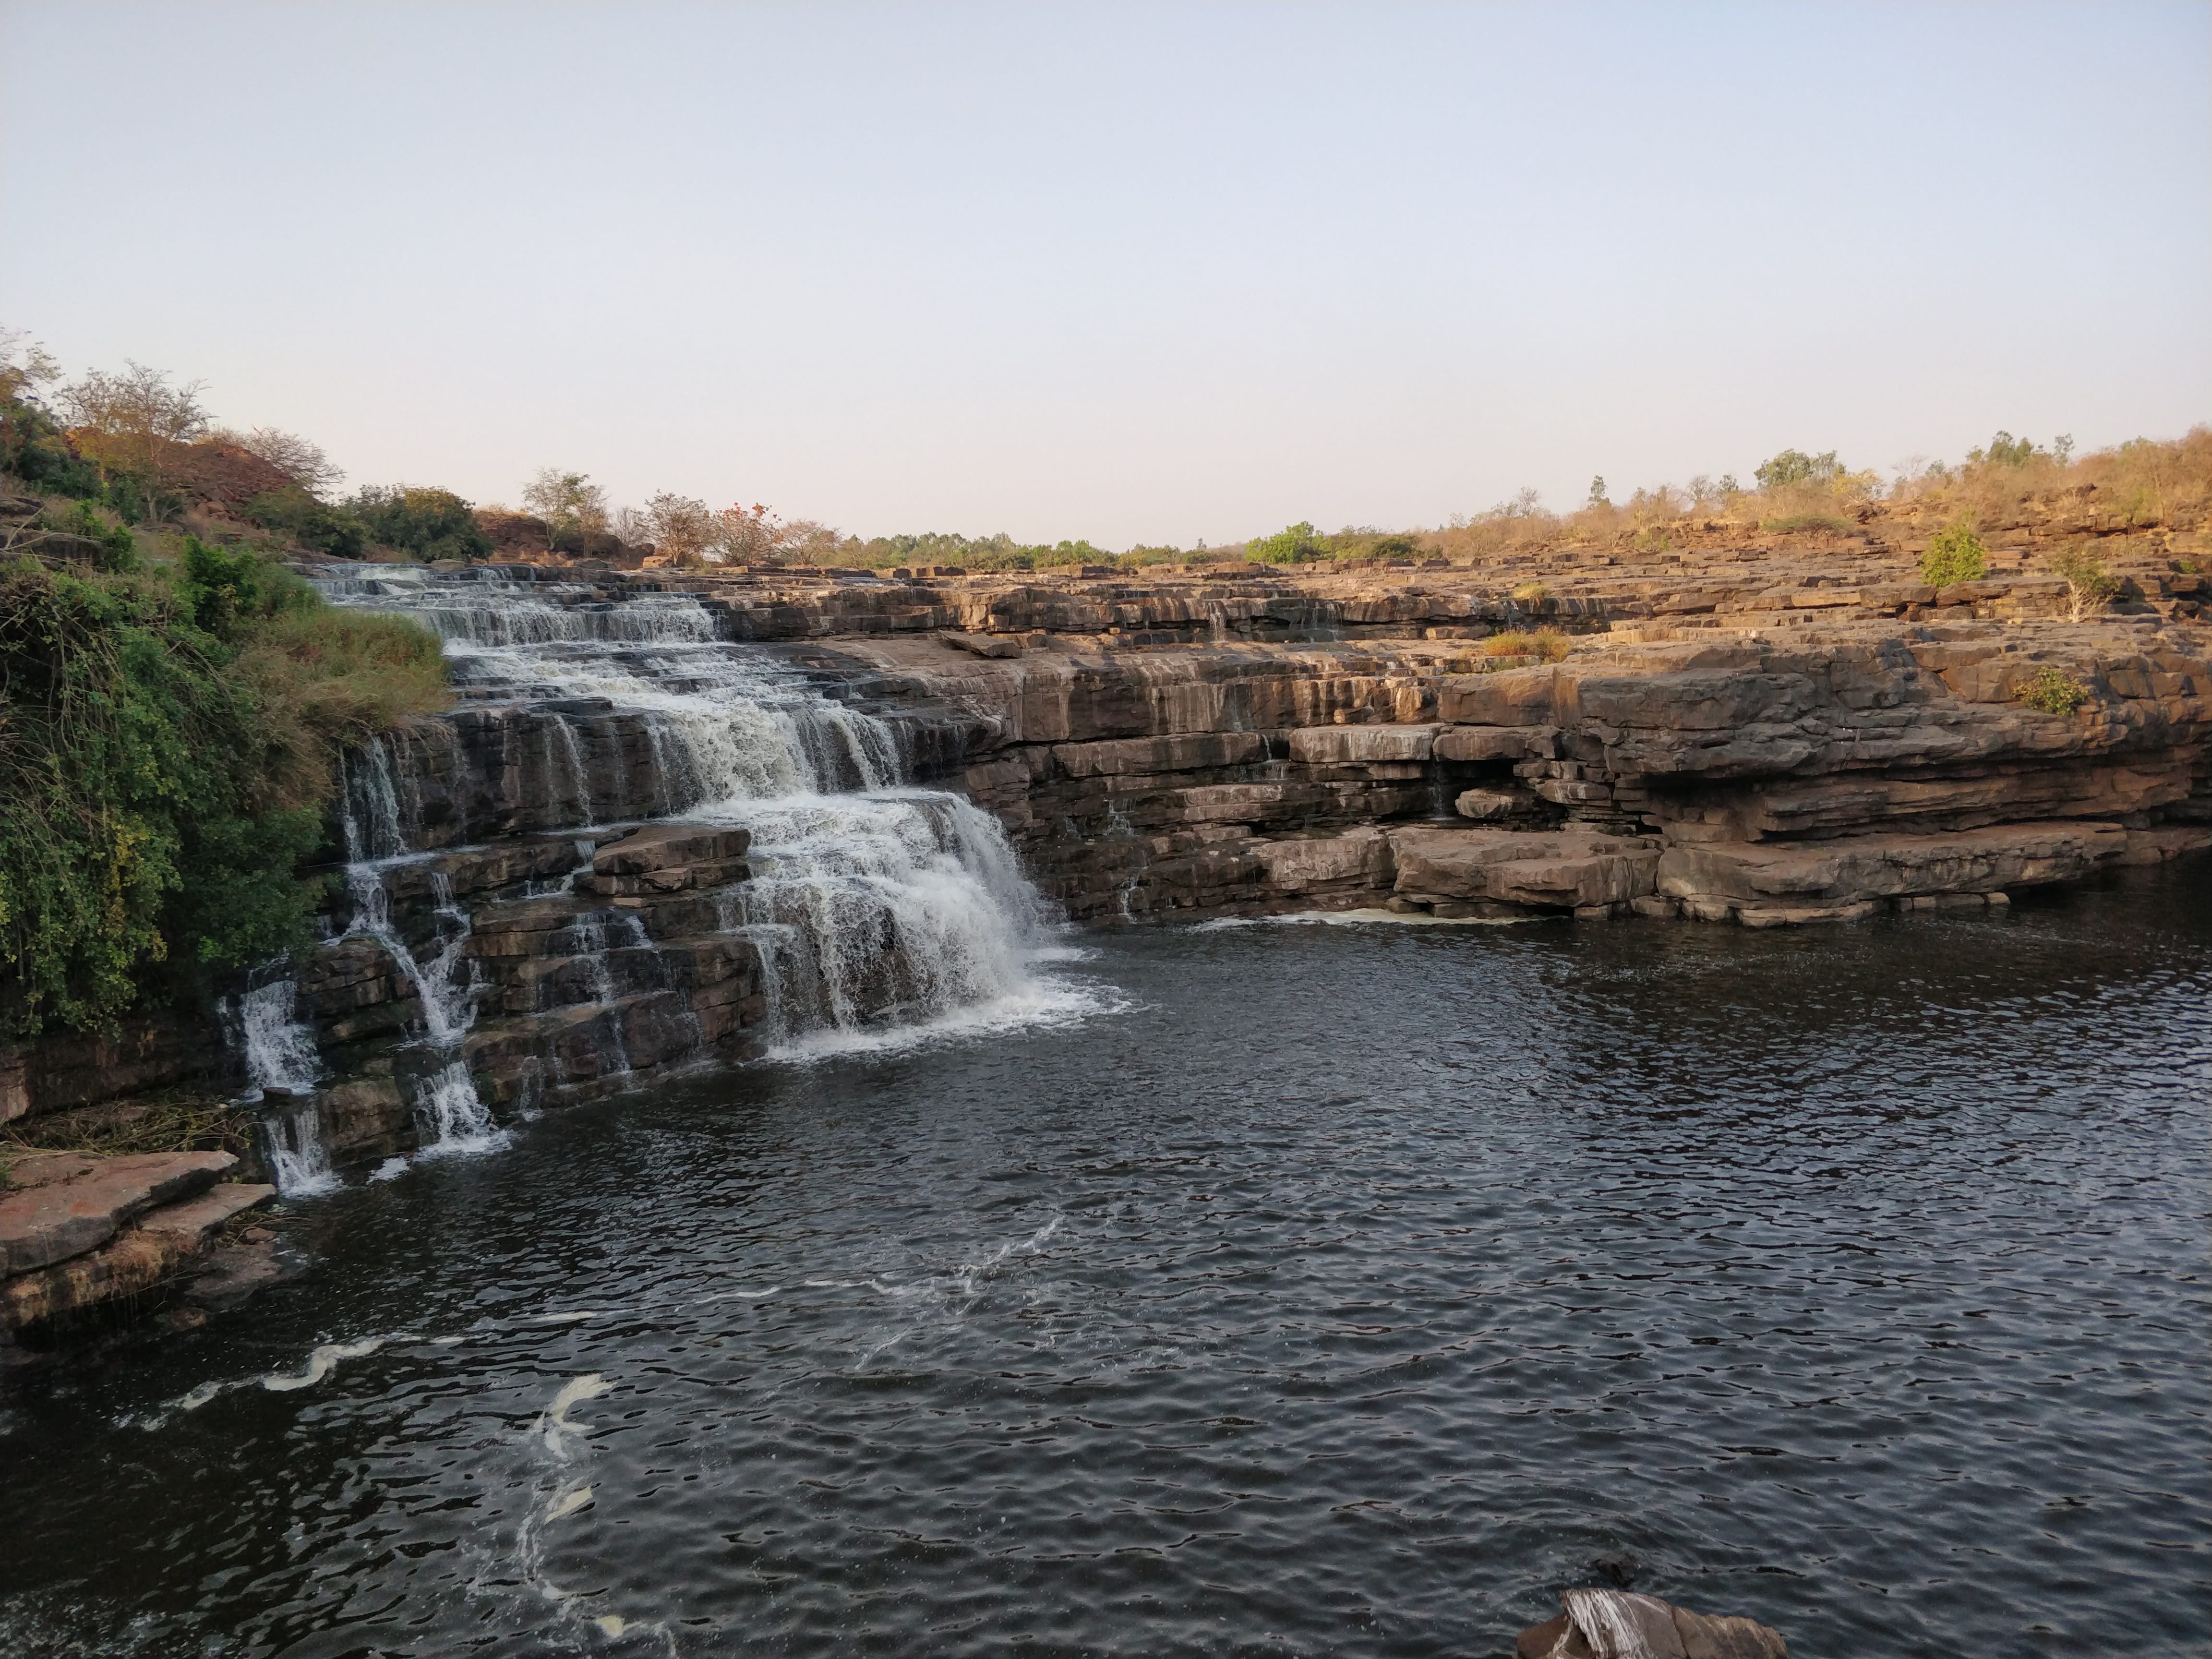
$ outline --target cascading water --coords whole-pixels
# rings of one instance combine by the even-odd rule
[[[997,822],[954,794],[908,787],[899,744],[887,722],[823,695],[763,653],[716,640],[714,617],[692,596],[649,593],[609,600],[592,586],[515,580],[486,569],[453,576],[380,567],[332,574],[322,585],[332,602],[404,611],[440,633],[457,684],[474,700],[531,705],[549,719],[562,764],[547,770],[565,788],[581,828],[594,810],[591,781],[565,710],[607,709],[641,728],[653,778],[623,781],[616,799],[650,803],[654,812],[749,829],[753,877],[721,897],[724,926],[752,939],[763,959],[770,1053],[793,1056],[884,1041],[888,1034],[962,1024],[1018,1024],[1073,1006],[1073,994],[1034,979],[1039,904]],[[371,756],[348,799],[349,814],[397,811],[400,793]],[[349,845],[383,847],[381,835],[349,830]],[[435,972],[420,975],[428,1020]]]
[[[295,981],[287,977],[250,990],[240,1000],[238,1018],[249,1082],[266,1096],[281,1090],[286,1096],[312,1096],[322,1070],[311,1030],[295,1018]],[[334,1189],[338,1183],[320,1133],[320,1119],[312,1099],[264,1118],[265,1152],[275,1184],[286,1197],[304,1196]]]

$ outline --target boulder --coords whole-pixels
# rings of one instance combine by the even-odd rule
[[[1388,888],[1393,874],[1391,847],[1388,836],[1379,830],[1366,827],[1333,836],[1256,842],[1251,851],[1264,869],[1270,885],[1287,895],[1310,895],[1324,891]]]
[[[1051,757],[1067,776],[1078,778],[1157,774],[1252,763],[1266,758],[1266,742],[1258,732],[1206,732],[1053,745]]]
[[[982,658],[1000,659],[1019,657],[1024,650],[1021,639],[1006,635],[947,633],[941,636],[946,645]]]
[[[746,830],[670,823],[650,826],[599,848],[593,855],[591,875],[577,884],[602,896],[629,896],[719,887],[745,879],[750,872],[743,858],[750,843]]]
[[[156,1208],[98,1247],[0,1281],[0,1330],[15,1329],[142,1293],[158,1286],[199,1254],[223,1223],[274,1196],[273,1186],[227,1182]],[[102,1176],[98,1170],[33,1192],[81,1186]],[[221,1169],[235,1162],[227,1153],[156,1155],[221,1160]],[[93,1160],[102,1164],[121,1164],[125,1158]]]
[[[1524,805],[1524,798],[1510,790],[1474,789],[1460,793],[1454,805],[1460,816],[1478,821],[1488,821],[1507,817]]]

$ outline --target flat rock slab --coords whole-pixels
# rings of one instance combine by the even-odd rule
[[[196,1248],[215,1230],[234,1217],[275,1198],[276,1188],[271,1185],[229,1182],[214,1186],[198,1197],[155,1210],[140,1222],[142,1230],[168,1234],[190,1242]]]
[[[1759,908],[1831,907],[1903,896],[1994,891],[2013,887],[2081,878],[2122,853],[2128,839],[2120,825],[2103,823],[2044,822],[2000,825],[1948,834],[1865,835],[1820,842],[1715,844],[1668,847],[1658,867],[1657,891],[1683,900],[1712,900]]]
[[[77,1159],[73,1165],[44,1159],[27,1160],[40,1184],[11,1189],[0,1200],[0,1277],[24,1273],[70,1260],[108,1243],[128,1223],[149,1209],[200,1194],[237,1164],[234,1155],[219,1152],[190,1152]]]

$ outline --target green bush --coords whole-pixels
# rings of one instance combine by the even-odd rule
[[[469,502],[443,489],[396,486],[363,489],[348,505],[351,514],[362,522],[370,540],[410,553],[422,561],[484,559],[491,556],[495,545],[474,517]]]
[[[107,523],[90,500],[78,500],[68,513],[57,514],[51,510],[40,515],[40,523],[45,529],[87,545],[88,562],[96,569],[111,574],[128,574],[142,568],[135,538],[127,528]]]
[[[398,617],[358,618],[331,609],[283,567],[188,538],[170,576],[55,569],[27,556],[0,565],[0,1035],[21,1038],[53,1027],[105,1028],[159,975],[178,992],[210,968],[257,963],[302,942],[313,891],[296,871],[319,845],[331,781],[331,744],[360,718],[411,712],[442,696],[442,678],[425,675],[436,641]]]
[[[295,485],[254,497],[241,511],[250,522],[288,536],[297,544],[332,557],[351,559],[361,557],[368,538],[368,527],[356,513],[320,501],[306,489]]]
[[[1939,589],[1962,581],[1979,580],[1987,573],[1986,549],[1969,522],[1961,521],[1937,531],[1920,557],[1920,571],[1924,582]]]
[[[2091,699],[2091,690],[2080,680],[2054,665],[2045,665],[2021,686],[2018,694],[2020,702],[2030,708],[2053,715],[2069,715]]]
[[[1247,544],[1247,557],[1253,562],[1273,563],[1298,563],[1326,558],[1330,553],[1311,522],[1301,521],[1273,536],[1255,538]]]
[[[183,538],[181,563],[171,569],[171,580],[196,627],[226,641],[235,641],[248,624],[289,611],[317,608],[322,603],[311,587],[283,566],[268,562],[250,548],[230,550],[209,545],[189,535]]]

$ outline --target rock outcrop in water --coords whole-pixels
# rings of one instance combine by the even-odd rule
[[[2181,855],[2212,844],[2212,680],[2200,576],[2142,568],[2130,580],[2142,599],[2081,624],[2066,620],[2063,586],[2015,568],[1936,593],[1879,550],[1806,563],[1745,550],[1586,568],[1170,573],[1148,580],[765,572],[629,574],[599,568],[327,566],[314,573],[337,602],[407,610],[446,637],[461,701],[355,754],[332,833],[347,861],[320,946],[240,993],[227,1042],[161,1014],[105,1040],[46,1043],[0,1062],[0,1117],[197,1077],[264,1088],[264,1162],[286,1190],[302,1193],[382,1158],[493,1145],[502,1119],[716,1063],[986,1010],[1033,991],[1025,964],[1040,908],[1082,921],[1382,907],[1447,920],[1644,915],[1757,927],[1853,920],[1879,910],[2001,906],[2019,889]],[[1544,622],[1572,634],[1560,660],[1485,654],[1486,637]],[[2080,692],[2072,713],[2039,713],[2021,694],[2045,669]]]
[[[1787,1659],[1788,1647],[1778,1631],[1746,1617],[1703,1615],[1646,1595],[1606,1589],[1575,1589],[1561,1592],[1562,1614],[1522,1632],[1515,1644],[1516,1659]]]

